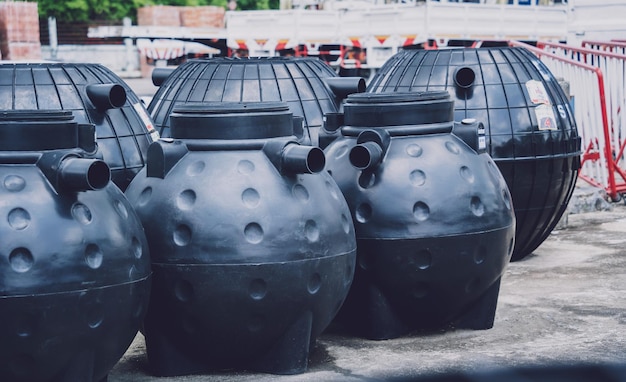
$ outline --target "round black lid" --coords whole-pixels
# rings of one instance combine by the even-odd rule
[[[0,112],[0,151],[37,151],[61,149],[69,149],[78,147],[79,137],[78,125],[71,111],[49,110],[8,110]]]
[[[190,103],[177,105],[170,116],[171,120],[171,133],[173,138],[182,139],[262,139],[293,135],[293,116],[287,104],[282,102],[254,102],[250,103],[226,102],[209,102],[205,103]]]
[[[345,125],[350,126],[368,127],[387,126],[416,125],[439,123],[444,123],[453,121],[454,102],[446,91],[427,91],[423,92],[370,93],[360,93],[348,95],[344,105]]]

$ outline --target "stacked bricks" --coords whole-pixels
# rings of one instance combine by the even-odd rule
[[[180,26],[180,16],[179,7],[173,6],[158,5],[154,6],[142,7],[137,10],[137,21],[139,26],[148,26],[152,25],[159,26],[173,26],[175,27]]]
[[[201,28],[205,27],[214,28],[224,28],[225,24],[225,8],[216,6],[174,6],[154,5],[139,8],[137,12],[137,24],[140,26],[155,26],[178,27]],[[142,53],[140,56],[140,64],[141,76],[145,78],[149,78],[154,68],[154,63],[150,63],[146,55]]]
[[[207,27],[220,28],[224,28],[224,24],[225,8],[216,6],[168,6],[159,5],[138,8],[137,19],[138,26],[179,26],[195,28]]]
[[[41,48],[39,23],[37,3],[29,2],[0,2],[0,49],[3,59],[10,60],[18,60],[41,59]]]
[[[180,14],[181,26],[196,28],[203,27],[224,28],[224,22],[225,10],[223,7],[213,6],[195,6],[193,7],[181,7]]]

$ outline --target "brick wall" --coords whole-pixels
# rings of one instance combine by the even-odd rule
[[[41,59],[41,49],[39,23],[37,3],[27,2],[0,2],[0,51],[4,60],[18,60]]]
[[[181,26],[190,27],[205,27],[224,28],[224,22],[225,10],[223,7],[213,6],[196,6],[192,7],[180,7],[180,14]]]
[[[216,6],[168,6],[159,5],[155,6],[149,6],[138,8],[137,24],[141,26],[147,26],[151,25],[160,26],[208,27],[223,28],[224,24],[225,8]]]
[[[137,12],[137,23],[141,26],[155,25],[162,26],[180,26],[180,16],[179,7],[175,6],[156,5],[158,6],[148,6],[139,8]]]

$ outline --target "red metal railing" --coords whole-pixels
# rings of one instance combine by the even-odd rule
[[[541,59],[556,77],[562,77],[569,82],[574,96],[574,108],[577,124],[583,143],[584,149],[579,177],[592,185],[604,188],[609,196],[617,201],[626,190],[626,172],[622,166],[626,161],[624,157],[626,142],[626,124],[621,114],[624,104],[623,78],[616,80],[621,68],[622,76],[626,55],[606,51],[568,46],[564,44],[547,42],[538,42],[536,47],[513,40],[509,45],[523,47],[531,51]],[[610,79],[605,76],[606,71],[611,74]],[[616,179],[616,175],[622,178],[619,183]]]

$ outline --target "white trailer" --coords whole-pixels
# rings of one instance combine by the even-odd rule
[[[521,0],[513,0],[511,5],[507,0],[478,0],[474,2],[396,0],[408,3],[378,3],[385,0],[310,0],[307,4],[314,10],[303,7],[279,10],[227,11],[225,15],[225,29],[123,25],[119,27],[101,27],[90,29],[90,37],[125,37],[135,40],[141,38],[155,39],[208,40],[219,40],[224,41],[231,55],[264,56],[294,55],[319,57],[337,69],[360,69],[373,72],[402,48],[417,48],[442,47],[461,44],[470,45],[477,42],[518,40],[528,42],[540,41],[567,41],[572,3],[563,3],[553,0],[526,0],[530,5],[523,5]]]
[[[342,2],[319,3],[324,9],[298,9],[259,11],[226,11],[226,27],[227,45],[235,51],[244,52],[251,56],[275,56],[287,51],[294,54],[310,55],[310,48],[301,54],[301,47],[317,46],[317,53],[333,50],[340,55],[331,64],[347,68],[377,69],[390,57],[403,47],[427,47],[433,43],[440,47],[447,46],[450,41],[503,41],[510,40],[533,41],[566,41],[568,30],[568,4],[537,5],[499,4],[494,2],[464,3],[426,0],[418,2],[383,4],[364,2],[341,7]]]

